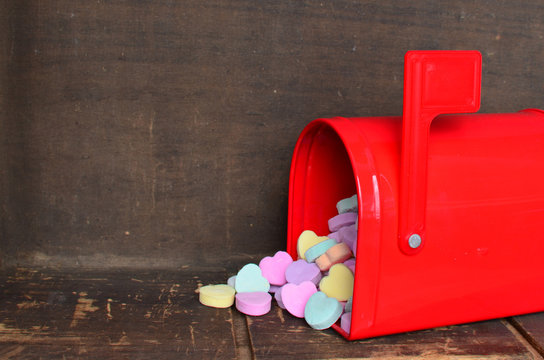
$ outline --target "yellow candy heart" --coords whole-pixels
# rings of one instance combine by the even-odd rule
[[[203,305],[211,307],[220,308],[227,308],[233,305],[235,296],[235,289],[228,285],[220,284],[218,285],[208,285],[204,286],[199,289],[199,300]]]
[[[329,239],[325,236],[317,236],[316,233],[310,230],[306,230],[301,233],[298,239],[297,244],[297,249],[298,257],[302,259],[306,260],[304,255],[307,250],[311,247],[323,241]]]
[[[329,271],[329,275],[320,280],[319,289],[329,297],[335,298],[339,301],[346,301],[353,295],[354,279],[353,274],[349,268],[343,264],[339,263],[332,266]]]

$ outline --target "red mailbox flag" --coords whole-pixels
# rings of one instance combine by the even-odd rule
[[[481,54],[477,51],[408,51],[405,58],[404,97],[400,188],[399,231],[399,245],[404,254],[414,254],[422,250],[425,240],[425,215],[426,205],[428,144],[430,124],[438,115],[445,114],[477,112],[480,106],[481,72]]]

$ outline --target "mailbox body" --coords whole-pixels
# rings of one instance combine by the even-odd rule
[[[399,249],[398,234],[402,117],[335,118],[314,120],[301,133],[293,155],[290,178],[287,251],[296,258],[296,240],[303,230],[310,229],[323,236],[328,233],[327,220],[336,214],[336,202],[356,193],[359,201],[357,250],[351,331],[347,334],[335,324],[335,329],[350,340],[408,331],[516,315],[544,310],[544,114],[542,110],[531,109],[509,114],[441,115],[432,122],[428,142],[428,163],[426,191],[426,242],[417,254],[407,255]]]

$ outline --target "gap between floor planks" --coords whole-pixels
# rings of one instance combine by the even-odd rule
[[[302,319],[296,319],[274,305],[272,311],[263,317],[256,318],[243,316],[233,308],[215,311],[201,306],[194,291],[198,284],[221,282],[228,274],[224,269],[184,269],[178,271],[120,271],[62,272],[47,270],[17,269],[11,274],[3,275],[2,297],[4,320],[0,329],[2,346],[0,357],[29,358],[34,350],[49,355],[84,356],[97,351],[106,358],[133,354],[137,351],[160,351],[164,358],[178,356],[180,352],[191,358],[219,357],[243,359],[280,358],[289,353],[299,359],[316,357],[344,359],[360,357],[372,357],[402,359],[419,357],[428,359],[465,358],[543,359],[541,341],[544,335],[539,326],[543,317],[539,314],[449,327],[352,342],[348,342],[332,330],[318,332],[308,327]],[[216,331],[210,326],[212,334],[209,340],[214,349],[207,345],[202,331],[215,316],[216,321],[230,323],[224,330],[231,333],[232,350],[223,343],[225,334]],[[471,331],[479,335],[484,347],[497,341],[500,352],[489,347],[490,353],[480,351],[466,334]],[[188,325],[191,330],[187,338],[176,339],[171,332]],[[175,316],[184,313],[201,324],[186,324]],[[146,325],[162,322],[163,326],[145,332]],[[7,296],[11,296],[16,303],[9,303]],[[31,322],[41,318],[41,325]],[[65,319],[54,311],[64,312]],[[281,343],[282,336],[290,341]],[[118,315],[122,320],[112,318]],[[59,331],[52,331],[55,325]]]

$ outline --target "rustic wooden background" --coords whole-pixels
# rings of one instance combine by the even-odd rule
[[[483,56],[482,112],[508,112],[530,107],[544,108],[544,1],[346,1],[272,1],[240,0],[140,1],[70,0],[44,1],[1,0],[0,31],[0,212],[0,251],[3,266],[178,268],[190,264],[242,263],[285,247],[288,177],[291,153],[300,130],[315,117],[339,116],[401,115],[403,56],[408,49],[478,49]]]

